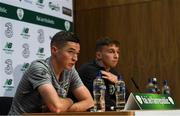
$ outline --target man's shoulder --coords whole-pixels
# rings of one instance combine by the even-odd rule
[[[37,59],[33,61],[30,63],[33,65],[47,65],[47,60],[45,59]]]
[[[81,70],[85,70],[92,69],[96,68],[96,66],[93,60],[91,60],[81,65],[79,69]]]
[[[33,69],[48,69],[49,67],[49,66],[46,60],[44,59],[39,59],[32,61],[30,67],[28,68]]]

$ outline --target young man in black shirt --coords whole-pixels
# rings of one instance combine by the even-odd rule
[[[100,70],[102,74],[105,82],[106,88],[105,101],[106,107],[106,111],[111,110],[115,105],[115,88],[114,86],[117,80],[118,72],[114,69],[116,66],[119,60],[120,44],[117,40],[113,40],[108,38],[103,38],[105,39],[101,39],[97,40],[96,45],[95,59],[82,65],[79,69],[78,72],[80,76],[80,77],[85,85],[89,90],[92,96],[93,96],[93,81],[96,77],[96,73]]]

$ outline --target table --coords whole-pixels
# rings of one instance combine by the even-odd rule
[[[98,112],[70,112],[54,113],[26,113],[22,115],[29,116],[42,116],[46,115],[51,116],[102,116],[100,115],[107,116],[180,116],[180,110],[178,109],[176,110],[126,110],[118,112],[114,111]]]
[[[108,111],[104,112],[69,112],[55,113],[26,113],[22,115],[29,116],[41,116],[45,115],[52,116],[82,116],[80,115],[85,116],[102,116],[100,115],[107,116],[134,116],[134,111],[122,111],[118,112],[114,111]]]

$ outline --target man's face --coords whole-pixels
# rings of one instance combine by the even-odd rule
[[[79,43],[71,42],[67,42],[66,46],[65,44],[64,47],[60,48],[56,54],[56,57],[55,57],[58,64],[58,67],[59,65],[61,69],[64,69],[71,70],[73,66],[74,66],[78,59],[78,55],[80,51],[80,45]]]
[[[104,67],[108,68],[112,68],[116,66],[119,60],[119,47],[115,46],[117,45],[111,44],[113,45],[110,45],[102,47],[102,49],[96,53],[96,55],[97,59],[98,59],[103,63]]]

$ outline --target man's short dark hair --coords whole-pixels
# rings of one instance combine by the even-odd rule
[[[59,47],[63,47],[67,42],[71,42],[80,43],[80,41],[77,35],[72,32],[64,31],[59,31],[61,32],[57,32],[53,37],[51,41],[51,48],[53,45]]]
[[[101,38],[103,39],[99,39],[96,41],[96,45],[95,50],[98,51],[102,49],[102,47],[112,45],[116,45],[114,46],[120,47],[120,45],[119,41],[108,38]]]

